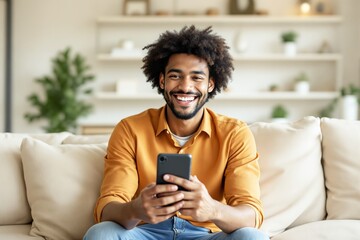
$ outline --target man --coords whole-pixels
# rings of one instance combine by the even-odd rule
[[[233,68],[232,59],[224,39],[213,33],[210,27],[200,31],[193,26],[185,27],[179,32],[164,32],[156,42],[145,47],[148,51],[142,68],[148,82],[162,94],[166,102],[165,106],[159,109],[150,109],[139,114],[123,119],[115,128],[110,138],[105,163],[105,171],[100,196],[95,209],[95,217],[97,224],[90,228],[84,238],[88,240],[97,239],[212,239],[269,239],[258,230],[263,220],[263,214],[260,200],[258,156],[254,139],[248,127],[242,121],[219,115],[203,106],[206,102],[227,87]],[[156,174],[156,161],[158,153],[187,153],[192,155],[192,175],[189,180],[166,174],[163,179],[169,184],[155,184]],[[178,190],[178,186],[184,187],[185,191]]]

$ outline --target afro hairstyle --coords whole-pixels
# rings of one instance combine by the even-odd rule
[[[209,98],[213,98],[218,93],[226,89],[234,69],[233,64],[233,60],[229,53],[229,48],[226,44],[225,39],[213,33],[211,26],[202,30],[196,29],[194,25],[189,26],[191,27],[184,26],[179,32],[175,31],[167,31],[160,35],[157,41],[144,47],[143,50],[148,50],[147,54],[143,59],[143,64],[142,69],[148,81],[152,84],[152,88],[157,88],[158,94],[163,94],[163,89],[160,88],[159,77],[161,73],[165,73],[166,66],[171,55],[180,53],[184,53],[194,55],[206,61],[208,65],[210,76],[214,79],[215,85],[214,91],[209,93]]]

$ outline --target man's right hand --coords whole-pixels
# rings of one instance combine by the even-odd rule
[[[147,223],[155,224],[163,221],[175,215],[177,211],[183,207],[184,203],[183,201],[184,195],[181,191],[178,191],[178,186],[171,184],[161,184],[157,185],[155,183],[150,184],[140,192],[139,196],[131,202],[134,212],[135,218],[143,221]]]

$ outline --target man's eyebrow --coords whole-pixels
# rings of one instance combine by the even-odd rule
[[[167,74],[173,72],[179,73],[183,72],[179,69],[169,69],[167,72]]]
[[[173,72],[178,73],[182,73],[183,71],[179,69],[169,69],[167,72],[167,74]],[[191,71],[192,74],[195,74],[206,75],[205,72],[198,70],[200,71],[193,70],[195,71]]]

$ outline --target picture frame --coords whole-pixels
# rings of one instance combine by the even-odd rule
[[[150,11],[150,0],[124,0],[123,9],[123,14],[126,15],[149,15]]]

